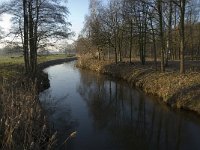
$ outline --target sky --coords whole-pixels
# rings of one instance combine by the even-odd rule
[[[71,40],[68,40],[68,43],[72,43],[73,41],[77,39],[79,33],[82,29],[84,24],[84,20],[85,16],[88,12],[89,0],[68,0],[67,6],[69,10],[70,14],[69,13],[68,21],[73,25],[70,27],[71,31],[75,32],[76,36],[74,38],[73,36]],[[11,16],[7,14],[3,14],[5,15],[1,15],[0,20],[0,25],[3,29],[3,31],[8,32],[12,25],[10,21]],[[6,1],[8,0],[3,0]]]
[[[85,16],[88,12],[89,0],[68,0],[68,7],[70,14],[68,19],[72,24],[71,30],[75,32],[76,34],[76,36],[72,39],[76,39],[77,38],[79,33],[83,27],[84,23],[84,20]]]
[[[78,36],[84,25],[84,20],[87,13],[88,15],[89,0],[68,0],[67,6],[69,10],[70,14],[69,13],[68,21],[73,25],[70,27],[71,31],[75,32],[76,36],[71,38],[73,39],[66,41],[70,44],[75,40],[76,40]],[[8,32],[12,25],[10,21],[11,15],[5,14],[0,16],[0,25],[3,29],[3,31]],[[2,2],[8,1],[10,0],[0,0],[0,4]],[[104,4],[107,0],[103,0]]]
[[[0,18],[0,25],[3,30],[3,31],[8,32],[11,27],[11,21],[10,23],[11,15],[7,14],[3,14]]]

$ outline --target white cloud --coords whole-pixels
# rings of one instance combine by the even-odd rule
[[[12,16],[9,14],[2,14],[0,23],[0,27],[2,28],[5,33],[8,33],[11,27],[11,21],[10,20]]]

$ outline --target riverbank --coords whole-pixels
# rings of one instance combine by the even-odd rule
[[[139,88],[146,93],[154,95],[158,97],[165,103],[170,106],[174,108],[179,108],[181,109],[193,111],[200,114],[200,72],[188,72],[184,74],[180,74],[175,71],[166,71],[165,73],[161,73],[157,71],[152,67],[133,64],[127,62],[123,62],[116,64],[112,61],[101,61],[94,59],[85,57],[87,58],[79,58],[77,64],[78,67],[95,71],[99,73],[106,74],[126,81],[133,86]]]
[[[0,65],[1,69],[0,74],[0,96],[0,121],[0,149],[6,149],[10,150],[15,149],[37,149],[35,150],[44,149],[53,149],[55,143],[56,137],[56,133],[52,133],[50,130],[45,112],[43,110],[39,101],[38,96],[39,91],[44,90],[44,88],[48,88],[49,81],[48,76],[41,71],[46,67],[57,64],[72,60],[74,59],[70,57],[68,58],[60,57],[56,55],[56,56],[44,57],[46,58],[40,57],[39,60],[40,64],[39,65],[38,77],[37,82],[29,79],[23,74],[23,57],[8,58],[1,60]]]
[[[77,60],[77,58],[75,57],[71,57],[67,58],[53,60],[48,60],[50,61],[43,62],[38,65],[40,71],[41,70],[42,70],[50,66],[59,64],[71,61]]]
[[[77,58],[75,57],[67,57],[69,58],[64,58],[52,60],[46,61],[39,64],[38,65],[38,72],[39,70],[38,77],[38,88],[40,92],[48,88],[49,88],[50,84],[49,83],[48,74],[44,73],[43,70],[48,67],[55,65],[60,64],[71,61],[77,60]]]

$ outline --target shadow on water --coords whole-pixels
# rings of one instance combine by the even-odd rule
[[[167,107],[160,104],[156,101],[135,89],[129,87],[126,83],[110,78],[107,76],[99,75],[89,71],[79,70],[74,67],[74,62],[59,65],[48,68],[45,70],[51,78],[50,81],[51,87],[40,95],[41,101],[48,112],[50,122],[59,133],[59,143],[62,143],[71,132],[76,130],[78,133],[76,138],[70,139],[65,148],[72,150],[128,150],[137,149],[135,150],[149,149],[176,150],[181,149],[200,149],[199,138],[200,140],[200,119],[181,112],[174,112]]]

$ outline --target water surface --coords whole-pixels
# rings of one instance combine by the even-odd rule
[[[145,95],[141,92],[128,86],[126,82],[119,81],[104,75],[99,75],[89,71],[81,70],[75,67],[74,68],[75,61],[50,67],[44,70],[49,74],[50,80],[50,88],[40,94],[40,99],[44,108],[47,112],[50,123],[53,128],[58,131],[58,149],[81,150],[141,150],[145,149],[152,150],[160,149],[165,150],[179,150],[200,150],[200,118],[196,117],[195,115],[183,112],[175,112],[171,110],[166,106],[157,102],[159,101]],[[77,131],[77,135],[74,139],[69,139],[66,145],[62,145],[63,142],[69,135],[72,131]]]

